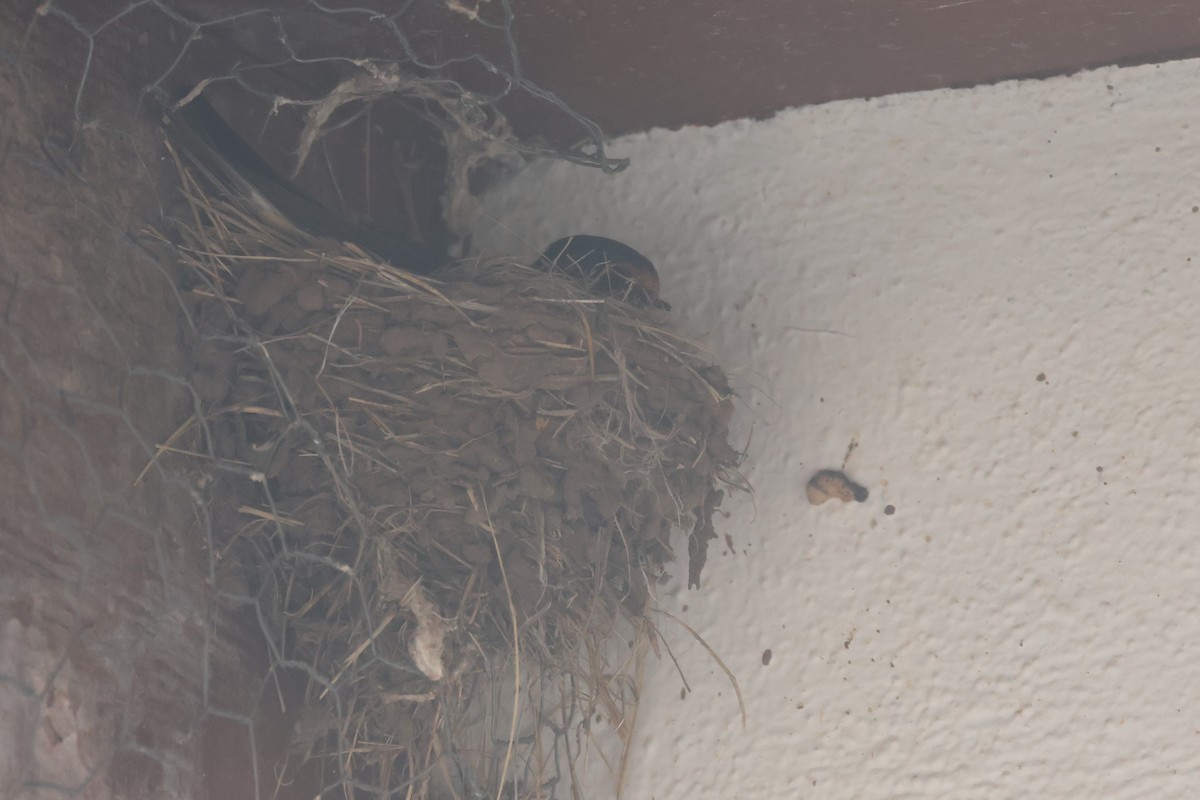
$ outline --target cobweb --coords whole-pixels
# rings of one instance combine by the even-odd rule
[[[213,92],[279,166],[349,216],[402,225],[417,237],[461,248],[470,225],[472,189],[514,160],[547,155],[612,172],[625,165],[607,154],[600,128],[524,76],[519,55],[517,15],[510,0],[348,3],[134,0],[48,0],[0,7],[0,449],[0,798],[406,797],[407,786],[390,793],[314,775],[276,773],[298,716],[299,685],[323,677],[263,646],[261,632],[267,628],[254,586],[236,587],[223,578],[211,501],[212,476],[161,456],[175,444],[172,435],[200,412],[202,367],[195,362],[196,326],[179,294],[171,254],[147,236],[147,226],[171,215],[178,188],[157,127],[162,107],[191,91]],[[555,118],[567,148],[512,131],[508,110]]]
[[[64,79],[70,80],[69,117],[58,121],[62,147],[72,152],[80,129],[115,123],[150,106],[174,103],[203,91],[223,97],[241,125],[276,161],[346,216],[404,225],[416,238],[439,238],[429,215],[435,212],[446,229],[444,243],[461,248],[474,211],[472,192],[513,161],[546,155],[613,173],[628,163],[608,156],[600,127],[524,76],[516,40],[516,19],[511,0],[397,0],[372,6],[304,0],[283,0],[251,6],[238,0],[206,2],[51,0],[34,9],[17,53],[44,45],[57,48]],[[128,82],[125,102],[101,101],[92,87],[99,75],[121,73]],[[510,112],[534,121],[527,135],[516,135],[505,116]],[[550,146],[537,129],[549,130],[562,146]],[[414,199],[413,188],[438,191]]]

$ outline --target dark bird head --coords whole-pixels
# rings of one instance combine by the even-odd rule
[[[636,306],[660,308],[670,310],[670,306],[659,298],[660,287],[658,274],[652,262],[640,253],[627,245],[609,238],[589,235],[574,235],[557,240],[547,247],[539,260],[538,267],[548,272],[564,275],[596,295],[616,297]]]

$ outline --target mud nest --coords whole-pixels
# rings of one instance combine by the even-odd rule
[[[655,586],[673,560],[671,532],[687,532],[689,583],[698,582],[716,509],[728,487],[740,487],[739,454],[727,441],[732,396],[725,378],[698,346],[673,332],[668,314],[589,296],[563,279],[514,263],[463,263],[430,280],[376,262],[344,246],[271,225],[237,202],[210,192],[181,165],[186,202],[175,246],[186,267],[186,293],[199,334],[193,383],[198,412],[167,448],[218,468],[209,486],[223,533],[213,542],[220,580],[254,602],[275,665],[299,666],[309,674],[309,707],[295,733],[296,762],[323,758],[329,785],[342,785],[344,797],[495,795],[503,784],[517,797],[547,796],[555,780],[577,780],[575,760],[595,719],[603,719],[628,746],[636,697],[635,650],[656,638],[650,614]]]

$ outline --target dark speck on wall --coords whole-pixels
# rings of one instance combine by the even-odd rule
[[[890,504],[885,506],[884,511],[885,515],[894,515],[896,511],[895,505]]]
[[[1047,377],[1044,372],[1040,372],[1036,377],[1037,382],[1047,382]]]
[[[771,662],[772,656],[772,649],[765,649],[762,654],[762,663],[765,667],[767,665]]]

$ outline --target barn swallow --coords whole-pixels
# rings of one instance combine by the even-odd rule
[[[284,177],[243,140],[201,94],[167,111],[172,137],[213,185],[250,205],[253,211],[281,228],[288,225],[310,234],[352,244],[391,265],[428,276],[456,260],[446,252],[412,240],[380,225],[350,223]],[[576,234],[553,242],[535,264],[539,269],[568,277],[596,296],[612,296],[637,306],[670,309],[659,297],[659,277],[651,261],[632,248],[609,238]]]
[[[595,295],[617,297],[637,306],[659,308],[669,310],[670,306],[659,298],[659,276],[652,262],[632,247],[605,237],[579,234],[556,240],[543,252],[538,266],[549,272],[565,275]]]

